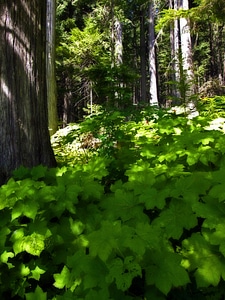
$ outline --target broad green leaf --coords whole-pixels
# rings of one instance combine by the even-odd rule
[[[10,252],[7,252],[6,250],[1,254],[0,259],[0,261],[3,263],[7,264],[9,269],[13,268],[14,266],[12,263],[8,262],[9,257],[10,258],[13,258],[14,257],[14,253]]]
[[[91,178],[85,177],[87,178],[84,178],[81,184],[83,191],[82,190],[82,195],[83,199],[88,199],[92,200],[95,199],[100,200],[102,196],[104,193],[104,188],[100,183],[96,181],[92,178]]]
[[[110,283],[115,279],[116,284],[118,289],[124,291],[128,290],[132,283],[133,278],[137,277],[138,276],[142,277],[142,273],[141,266],[135,261],[134,257],[130,256],[129,257],[125,257],[124,262],[122,259],[118,258],[113,259],[109,265],[109,275],[108,275],[106,280]]]
[[[31,174],[33,179],[36,180],[40,179],[41,178],[45,177],[47,171],[47,167],[42,165],[38,165],[40,166],[33,167],[31,170]]]
[[[50,202],[56,200],[56,196],[54,195],[55,189],[54,187],[50,186],[43,186],[42,188],[37,191],[37,194],[35,198],[37,199],[38,197],[38,202]]]
[[[45,238],[44,236],[36,233],[34,233],[28,236],[22,236],[18,238],[16,238],[14,243],[13,246],[14,253],[17,254],[24,251],[35,256],[40,256],[41,252],[44,250],[45,246],[44,242]]]
[[[70,227],[73,234],[77,236],[81,234],[84,230],[85,226],[82,222],[77,220],[75,221],[71,218],[69,219],[70,225]]]
[[[166,191],[159,191],[155,188],[151,187],[147,187],[144,190],[142,186],[142,193],[139,197],[139,200],[140,202],[145,204],[146,211],[147,210],[148,210],[156,208],[156,207],[162,209],[165,205]]]
[[[189,279],[188,274],[185,269],[181,265],[181,257],[177,254],[169,252],[158,250],[160,251],[149,252],[150,257],[148,263],[146,267],[146,280],[148,285],[155,285],[163,294],[167,295],[173,287],[180,287],[184,286],[189,283]]]
[[[20,167],[13,171],[13,177],[17,179],[17,180],[19,179],[23,179],[29,176],[30,175],[30,171],[29,169],[24,167],[25,166],[20,166]]]
[[[12,221],[17,218],[21,216],[25,216],[29,218],[34,220],[37,214],[38,208],[39,210],[39,206],[38,202],[31,198],[32,199],[27,199],[23,201],[18,201],[13,208],[12,213]]]
[[[47,300],[47,292],[43,292],[43,291],[38,285],[37,288],[36,288],[34,293],[27,293],[25,294],[26,300]]]
[[[107,288],[103,288],[105,289],[100,289],[96,291],[96,290],[93,289],[89,290],[89,291],[85,297],[85,299],[83,300],[92,300],[96,299],[99,300],[103,300],[110,299],[110,297],[109,292]]]
[[[122,225],[121,230],[122,228],[122,233],[121,237],[119,241],[119,245],[131,250],[136,255],[142,257],[145,253],[147,249],[157,249],[162,245],[159,245],[160,239],[159,237],[163,234],[162,230],[159,228],[155,226],[151,225],[147,222],[139,222],[135,224],[135,227]]]
[[[193,172],[193,173],[187,176],[181,177],[176,180],[174,188],[171,191],[171,196],[178,198],[181,196],[188,203],[194,203],[199,201],[199,197],[203,195],[206,195],[211,185],[212,180],[209,173],[207,172]]]
[[[120,245],[130,250],[137,255],[143,256],[146,250],[147,245],[146,240],[142,239],[136,232],[135,228],[126,226],[122,226],[122,235],[120,241]]]
[[[1,186],[0,189],[0,195],[1,199],[0,204],[0,210],[1,210],[7,207],[13,207],[13,206],[18,200],[17,194],[16,193],[17,191],[20,187],[19,182],[17,182],[12,178],[11,177],[7,183],[7,184]]]
[[[160,237],[163,234],[162,229],[157,226],[155,226],[152,224],[140,222],[141,223],[137,223],[135,230],[135,231],[137,235],[141,240],[145,242],[145,247],[151,249],[156,249],[160,248]]]
[[[84,251],[80,250],[81,251],[77,251],[74,255],[70,256],[67,257],[67,265],[72,269],[72,273],[73,277],[77,279],[77,286],[78,284],[78,279],[81,279],[80,280],[79,284],[83,283],[83,288],[86,290],[91,289],[97,287],[104,286],[105,281],[105,277],[108,272],[108,271],[105,264],[99,259],[95,257],[94,259],[91,255],[86,255]],[[98,274],[98,276],[95,275]]]
[[[127,170],[125,174],[129,177],[129,181],[132,182],[142,183],[143,185],[150,186],[154,184],[155,182],[155,176],[154,172],[150,169],[150,164],[143,161],[139,161],[138,163],[133,165],[131,168],[132,169]]]
[[[65,287],[70,287],[71,285],[71,274],[69,269],[65,266],[64,266],[61,272],[61,273],[54,274],[53,276],[55,280],[54,284],[53,284],[56,288],[63,289]]]
[[[168,209],[163,210],[157,218],[153,220],[152,224],[159,227],[160,228],[164,228],[165,232],[166,232],[168,237],[171,237],[175,239],[179,239],[183,232],[183,228],[190,229],[197,225],[197,218],[195,214],[193,212],[191,206],[187,203],[181,200],[177,200],[173,199],[170,204]]]
[[[215,245],[219,245],[219,250],[224,256],[225,258],[225,223],[224,218],[220,221],[221,223],[215,225],[215,229],[214,227],[213,230],[204,229],[203,234],[204,237],[210,244]]]
[[[25,277],[29,275],[30,274],[30,270],[29,267],[23,264],[21,264],[20,269],[20,275],[21,273],[22,277]]]
[[[143,212],[143,206],[139,204],[139,200],[137,196],[131,191],[127,191],[124,189],[118,189],[114,192],[116,193],[104,201],[101,205],[105,210],[105,216],[107,219],[118,220],[119,218],[123,221],[136,220],[140,220],[148,219],[146,215]]]
[[[191,151],[187,150],[186,152],[187,156],[187,162],[189,166],[191,166],[197,163],[198,162],[200,157],[200,153],[199,153],[196,151]]]
[[[225,219],[224,218],[224,211],[225,207],[224,203],[218,203],[215,199],[208,196],[203,198],[205,202],[199,202],[192,205],[193,210],[196,214],[196,216],[200,217],[204,219],[205,219],[203,224],[202,226],[206,228],[214,229],[217,225],[221,223],[221,220]]]
[[[12,242],[16,242],[18,240],[23,238],[24,236],[24,228],[22,228],[15,230],[12,234],[12,235],[10,239]]]
[[[46,271],[42,269],[37,266],[36,265],[35,269],[31,270],[31,274],[30,274],[29,278],[32,278],[38,281],[39,281],[40,278],[42,274],[44,274]]]
[[[209,195],[219,200],[220,202],[225,201],[225,183],[221,184],[217,184],[212,187],[209,192]]]
[[[200,233],[194,233],[190,238],[183,241],[183,251],[184,256],[188,259],[189,263],[189,269],[195,271],[194,275],[196,279],[197,285],[199,288],[203,287],[207,287],[211,285],[216,286],[219,284],[222,275],[223,280],[225,277],[225,258],[221,256],[216,252],[213,251],[214,248],[205,239]]]
[[[107,261],[111,253],[119,247],[118,242],[119,237],[120,239],[121,233],[121,225],[118,221],[113,223],[108,221],[102,221],[101,228],[98,230],[94,231],[86,237],[89,241],[89,245],[90,253],[93,257],[98,256],[103,261]]]
[[[92,178],[94,178],[99,179],[99,180],[108,175],[108,171],[106,167],[108,164],[109,163],[107,159],[103,157],[97,157],[88,162],[88,164],[84,165],[84,172],[91,174]]]

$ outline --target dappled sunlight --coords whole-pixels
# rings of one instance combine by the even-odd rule
[[[6,52],[8,50],[7,48],[10,46],[16,56],[20,59],[22,68],[22,65],[25,72],[29,77],[32,82],[35,82],[35,77],[33,72],[34,56],[33,50],[30,46],[30,42],[25,32],[16,24],[12,15],[13,12],[11,8],[9,8],[5,7],[5,19],[0,19],[0,26],[4,28],[5,28],[6,34],[5,33],[7,45]],[[30,22],[30,14],[27,7],[26,5],[27,21]],[[14,8],[14,12],[15,14],[18,9],[17,5],[16,4]],[[27,27],[29,27],[29,23],[27,23]],[[35,21],[33,15],[33,22]],[[21,72],[19,69],[16,71]],[[24,3],[25,4],[23,0],[22,3]]]
[[[1,90],[4,94],[6,97],[7,98],[8,98],[10,102],[12,98],[11,90],[10,92],[9,88],[5,82],[3,78],[0,78],[0,84]]]
[[[190,271],[194,271],[197,285],[200,288],[207,287],[211,284],[216,287],[219,284],[221,277],[225,278],[224,266],[225,262],[225,258],[217,254],[217,250],[214,246],[210,245],[200,233],[195,233],[188,239],[183,241],[183,249],[182,251],[188,262],[185,263],[185,267],[186,265]]]
[[[28,166],[34,166],[41,163],[52,166],[56,164],[51,147],[48,129],[48,121],[46,85],[46,77],[45,40],[46,30],[45,26],[46,12],[46,6],[37,0],[33,1],[17,0],[19,1],[3,1],[0,5],[0,106],[4,108],[1,112],[1,121],[2,125],[0,130],[2,139],[0,165],[0,170],[5,170],[4,174],[11,171],[21,165]]]

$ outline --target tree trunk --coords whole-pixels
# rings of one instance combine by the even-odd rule
[[[12,170],[22,165],[26,167],[32,167],[41,164],[51,167],[56,165],[50,142],[48,129],[47,106],[46,79],[46,2],[37,0],[10,0],[1,0],[0,5],[0,108],[0,175],[1,183],[5,181],[10,175]]]
[[[115,64],[118,66],[122,64],[123,60],[123,51],[122,34],[123,36],[122,29],[122,23],[116,17],[114,24],[115,35],[114,33],[115,41]]]
[[[155,44],[155,30],[154,32],[155,24],[154,26],[155,13],[154,0],[151,0],[149,6],[149,64],[150,84],[150,105],[154,106],[158,106],[158,95],[157,76],[156,63]]]
[[[181,45],[182,61],[182,65],[184,73],[183,76],[185,76],[187,80],[186,81],[186,82],[188,86],[186,91],[185,99],[186,97],[188,98],[183,101],[187,100],[188,101],[189,96],[194,93],[194,82],[193,84],[194,76],[193,71],[192,50],[190,30],[189,20],[186,18],[180,18],[180,27]],[[184,11],[189,9],[189,5],[188,0],[181,0],[181,7]]]
[[[146,66],[146,37],[145,26],[146,12],[144,8],[142,8],[140,12],[140,67],[141,71],[140,84],[140,98],[141,102],[146,102],[147,100],[147,85]]]
[[[56,7],[56,0],[47,0],[47,21],[46,40],[47,62],[46,60],[47,72],[47,88],[48,110],[48,122],[49,132],[51,136],[57,131],[58,127],[57,105],[56,84],[55,61],[55,29]]]
[[[174,88],[173,95],[175,99],[174,104],[179,104],[180,100],[179,81],[180,83],[180,58],[179,60],[180,53],[180,49],[179,43],[180,45],[179,30],[179,23],[177,17],[174,21],[173,26],[173,45],[171,45],[172,50],[172,54],[174,73],[174,78],[173,78],[175,83]],[[174,0],[174,10],[178,10],[179,7],[178,0]]]

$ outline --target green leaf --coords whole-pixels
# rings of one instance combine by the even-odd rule
[[[87,178],[83,178],[81,185],[83,190],[82,195],[83,198],[85,199],[89,199],[93,201],[95,199],[100,200],[102,196],[104,193],[104,188],[100,183],[96,181],[92,178],[86,177]]]
[[[216,286],[220,283],[221,275],[224,280],[225,278],[225,258],[221,256],[217,253],[212,250],[214,249],[206,239],[199,233],[195,233],[188,239],[184,240],[182,244],[183,248],[182,252],[188,261],[188,269],[195,271],[193,276],[195,276],[198,288],[204,287],[208,287],[211,285]]]
[[[14,267],[14,266],[13,264],[8,262],[9,257],[10,258],[13,258],[14,257],[14,253],[10,252],[7,252],[6,250],[1,254],[0,259],[0,261],[3,263],[7,264],[9,269]]]
[[[105,289],[100,289],[97,291],[93,289],[89,290],[89,291],[85,297],[85,300],[91,300],[95,299],[102,300],[110,299],[110,297],[109,292],[107,288],[103,288]]]
[[[209,192],[209,195],[215,198],[216,200],[217,198],[220,202],[225,201],[225,185],[224,183],[222,184],[217,184],[213,186]]]
[[[169,252],[163,251],[155,251],[149,253],[149,260],[145,270],[146,270],[146,278],[147,284],[151,285],[155,285],[163,294],[167,295],[172,288],[173,287],[179,287],[184,286],[189,283],[190,280],[186,271],[181,265],[181,257],[177,254]]]
[[[19,179],[23,179],[29,176],[30,175],[30,171],[29,169],[24,167],[25,166],[20,166],[20,167],[13,171],[13,177],[18,180]]]
[[[220,222],[219,224],[215,224],[215,228],[212,230],[205,229],[203,232],[204,238],[212,245],[219,245],[219,250],[223,255],[225,258],[225,222],[223,217]]]
[[[70,287],[71,285],[71,274],[69,269],[65,266],[64,266],[61,272],[61,273],[54,274],[53,276],[55,280],[54,284],[53,284],[56,288],[63,289],[65,287]]]
[[[12,212],[12,222],[15,218],[16,219],[21,216],[25,216],[29,218],[34,220],[37,214],[38,208],[39,210],[39,206],[38,202],[37,202],[32,199],[28,199],[23,201],[18,201],[14,206]]]
[[[17,254],[24,251],[35,256],[40,256],[41,252],[44,250],[45,246],[44,242],[45,238],[44,236],[36,233],[34,233],[28,236],[21,236],[14,238],[15,241],[13,245],[13,249],[15,253],[16,254]]]
[[[37,288],[36,288],[34,293],[27,293],[25,294],[26,300],[47,300],[47,292],[43,292],[43,291],[38,285]]]
[[[154,184],[155,182],[155,176],[154,172],[150,169],[150,164],[145,162],[141,160],[139,162],[133,165],[132,166],[129,170],[126,171],[125,176],[126,174],[129,178],[130,183],[131,182],[136,182],[144,184],[142,185],[150,186]]]
[[[204,219],[203,227],[213,229],[217,226],[218,223],[219,225],[224,218],[224,203],[220,202],[220,203],[213,198],[208,196],[204,196],[206,197],[203,197],[204,202],[199,202],[192,205],[193,211],[197,214],[195,215]]]
[[[107,220],[108,219],[116,220],[120,218],[124,222],[132,219],[135,220],[143,220],[148,219],[146,215],[143,212],[143,206],[139,204],[139,200],[137,196],[131,191],[127,191],[124,189],[118,189],[114,192],[116,193],[110,197],[103,202],[102,206],[105,210]]]
[[[108,272],[107,267],[106,269],[106,264],[104,263],[99,259],[95,257],[89,256],[91,255],[86,255],[84,251],[80,250],[81,251],[77,251],[74,255],[70,256],[67,257],[67,262],[68,266],[72,269],[72,276],[78,280],[79,278],[81,282],[77,281],[77,285],[81,284],[82,282],[83,287],[85,290],[92,289],[98,287],[104,286],[105,281],[105,277]],[[95,275],[98,274],[98,276]]]
[[[113,259],[109,265],[109,275],[108,275],[106,280],[111,283],[115,279],[116,284],[118,289],[124,291],[128,290],[132,283],[133,278],[137,277],[138,276],[142,277],[142,272],[141,267],[135,260],[133,256],[127,256],[129,257],[125,257],[124,262],[122,259],[118,258]]]
[[[166,204],[165,200],[166,196],[166,191],[159,191],[156,189],[152,187],[148,187],[144,189],[142,188],[142,193],[139,198],[139,200],[140,202],[145,204],[145,208],[148,210],[156,208],[162,209],[165,205]]]
[[[33,179],[36,180],[40,179],[45,177],[47,171],[47,167],[42,165],[38,165],[40,166],[33,167],[31,170],[31,174]]]
[[[120,239],[121,233],[121,225],[119,221],[116,222],[102,221],[101,226],[102,227],[98,230],[94,231],[87,236],[88,241],[89,239],[89,244],[90,254],[95,257],[95,256],[99,256],[100,259],[105,262],[109,257],[113,250],[117,249],[118,246],[119,248],[118,241],[119,237]]]
[[[201,154],[196,151],[188,151],[190,150],[186,151],[187,157],[187,162],[189,166],[191,166],[195,164],[199,161],[200,155]]]
[[[166,232],[168,237],[171,237],[175,239],[179,239],[181,237],[184,228],[189,229],[190,229],[196,226],[198,222],[197,223],[197,218],[195,214],[194,214],[190,205],[181,200],[177,200],[173,199],[170,204],[168,209],[163,210],[160,214],[159,217],[153,220],[152,224],[159,227],[160,228],[164,228],[165,232]]]
[[[187,176],[181,177],[176,180],[175,185],[171,192],[171,196],[178,198],[181,196],[188,203],[195,203],[199,201],[199,196],[206,195],[212,183],[212,179],[209,173],[210,172],[193,172],[193,173]]]
[[[35,269],[31,270],[31,275],[28,277],[36,280],[39,281],[40,278],[42,274],[44,274],[46,271],[42,269],[37,266],[36,265]]]

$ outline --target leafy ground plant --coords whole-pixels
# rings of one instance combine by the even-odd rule
[[[22,167],[14,172],[14,176],[0,188],[0,237],[0,295],[2,299],[47,299],[51,300],[64,299],[92,300],[121,299],[223,299],[225,294],[225,249],[224,244],[225,194],[224,190],[225,182],[224,136],[221,125],[210,127],[209,122],[204,116],[189,121],[184,117],[167,114],[137,119],[126,119],[118,113],[106,120],[102,115],[102,124],[92,120],[80,125],[99,139],[103,134],[105,139],[85,163],[68,164],[58,168],[49,170],[41,165],[30,170]]]

